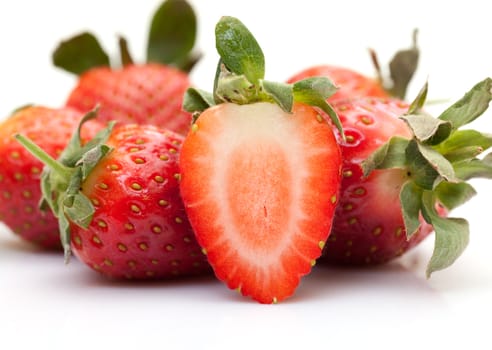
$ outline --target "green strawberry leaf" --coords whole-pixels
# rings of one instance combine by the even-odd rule
[[[83,153],[80,159],[75,165],[79,166],[82,172],[82,179],[85,180],[89,175],[97,164],[99,163],[101,159],[105,157],[108,153],[112,151],[112,148],[104,144],[100,144],[89,149]]]
[[[475,157],[492,146],[492,135],[483,133],[473,130],[456,130],[451,134],[449,138],[445,140],[435,147],[437,151],[444,155],[446,158],[452,162],[470,159]]]
[[[421,142],[431,145],[436,145],[448,138],[452,130],[452,126],[450,122],[440,120],[428,115],[422,114],[409,114],[401,117],[400,118],[405,121],[412,131],[416,139]]]
[[[283,110],[287,112],[291,112],[292,110],[294,100],[293,91],[293,86],[290,84],[280,83],[267,81],[265,80],[261,80],[261,84],[263,91],[279,105]]]
[[[435,233],[435,241],[434,250],[426,271],[428,279],[433,272],[447,268],[462,254],[469,242],[469,225],[467,221],[461,218],[444,218],[439,216],[435,208],[436,202],[432,192],[425,192],[422,198],[423,208],[423,214],[427,221],[433,226]]]
[[[88,32],[84,32],[71,38],[71,39],[64,41],[57,47],[53,53],[52,58],[54,65],[67,71],[75,74],[80,75],[90,69],[103,66],[110,67],[110,61],[108,56],[103,49],[94,35]]]
[[[418,230],[420,226],[420,220],[419,216],[421,209],[421,205],[422,189],[418,186],[412,181],[408,181],[403,184],[400,193],[400,199],[402,212],[402,216],[404,220],[406,235],[409,240]]]
[[[193,9],[187,1],[183,0],[165,0],[152,17],[147,46],[147,61],[170,65],[177,67],[183,70],[190,70],[190,61],[197,61],[194,59],[190,59],[192,50],[195,44],[197,29],[197,20]]]
[[[66,264],[69,262],[71,255],[71,248],[70,227],[70,223],[67,217],[65,216],[63,207],[58,207],[58,209],[54,214],[57,218],[59,227],[61,244],[64,251],[64,260]]]
[[[436,186],[436,181],[439,177],[439,173],[435,168],[435,166],[431,165],[428,160],[424,157],[420,150],[420,146],[417,141],[414,139],[409,142],[408,148],[407,146],[406,151],[406,159],[408,167],[407,167],[409,175],[417,185],[426,190],[431,190]]]
[[[476,195],[475,189],[469,184],[465,182],[454,183],[448,182],[442,182],[436,187],[435,192],[437,197],[440,203],[449,210],[454,209],[465,203],[469,200]]]
[[[483,152],[483,148],[479,146],[467,146],[447,153],[442,155],[449,161],[449,162],[454,163],[465,161],[473,159],[479,155]]]
[[[341,123],[335,111],[326,101],[326,99],[333,95],[337,91],[337,87],[326,77],[313,77],[301,80],[293,84],[293,92],[295,101],[318,107],[328,115],[340,133],[343,138],[345,137]]]
[[[444,180],[449,181],[456,182],[458,181],[455,174],[452,164],[443,156],[438,152],[431,147],[427,145],[422,144],[418,143],[418,149],[421,155],[426,159],[428,163]]]
[[[387,142],[381,146],[362,162],[361,166],[365,177],[371,172],[376,169],[384,169],[395,168],[404,169],[408,166],[407,162],[406,151],[411,140],[398,136],[393,137]]]
[[[427,277],[430,277],[433,272],[444,269],[452,265],[459,256],[463,253],[469,242],[469,224],[465,219],[459,218],[444,218],[436,217],[431,221],[435,231],[435,245],[434,250],[426,271]]]
[[[64,212],[71,222],[83,228],[87,229],[92,221],[93,215],[95,210],[90,200],[84,195],[78,193],[73,196],[73,202],[70,207],[66,206],[64,208]]]
[[[191,113],[199,113],[205,110],[210,107],[216,105],[212,94],[206,91],[194,88],[188,88],[184,95],[183,102],[183,109]]]
[[[484,113],[487,109],[492,98],[492,78],[487,78],[477,84],[458,101],[442,113],[439,117],[439,119],[451,122],[454,130],[455,130],[462,126],[471,122]]]
[[[217,23],[215,31],[216,41],[216,47],[222,61],[230,72],[239,75],[243,75],[258,89],[260,80],[264,78],[265,72],[265,65],[264,56],[261,48],[256,40],[249,30],[237,18],[225,16]]]
[[[407,114],[420,114],[423,107],[427,98],[428,90],[428,82],[426,81],[424,85],[419,92],[415,98],[411,103],[407,112]]]
[[[485,178],[492,179],[492,164],[487,162],[487,157],[482,160],[478,159],[473,159],[469,161],[465,161],[453,164],[456,176],[460,179],[465,181],[474,178]]]

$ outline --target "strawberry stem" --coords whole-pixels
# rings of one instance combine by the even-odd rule
[[[134,61],[130,53],[128,45],[128,41],[123,36],[119,36],[118,39],[118,43],[120,51],[120,57],[121,63],[123,67],[129,65],[134,64]]]
[[[13,137],[26,148],[32,155],[38,159],[44,164],[50,168],[60,176],[60,177],[69,179],[72,174],[72,170],[59,162],[53,158],[37,145],[26,137],[20,134],[17,134]]]

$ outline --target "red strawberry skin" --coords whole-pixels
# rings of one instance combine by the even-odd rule
[[[319,65],[304,69],[293,76],[288,80],[289,84],[306,78],[319,76],[322,77],[327,77],[340,89],[328,99],[328,102],[333,102],[337,100],[342,100],[351,98],[372,97],[386,98],[390,96],[378,80],[368,77],[348,68],[332,65]]]
[[[99,105],[98,119],[103,122],[114,120],[123,123],[152,124],[183,134],[189,129],[191,121],[191,114],[182,110],[182,98],[184,93],[190,85],[188,74],[172,67],[158,64],[149,63],[147,64],[131,64],[119,69],[112,69],[108,67],[97,67],[89,70],[80,76],[78,83],[69,96],[66,105],[86,112]]]
[[[202,113],[186,138],[182,148],[180,164],[182,175],[181,190],[187,213],[199,243],[204,249],[217,277],[229,287],[262,303],[278,302],[292,295],[299,283],[302,276],[308,274],[320,254],[330,231],[339,188],[341,159],[340,152],[331,128],[313,108],[303,105],[295,105],[293,114],[283,113],[278,106],[268,103],[258,103],[240,106],[226,103],[209,108]]]
[[[111,278],[147,279],[169,278],[206,272],[211,270],[197,243],[187,218],[179,191],[180,176],[178,163],[179,153],[183,137],[179,134],[152,126],[135,124],[117,127],[112,133],[107,143],[113,150],[101,160],[82,185],[82,191],[92,202],[95,208],[95,212],[92,222],[87,230],[71,224],[71,235],[72,249],[78,258],[94,269]]]
[[[332,232],[325,248],[323,259],[327,261],[346,264],[376,264],[386,262],[402,254],[422,241],[434,229],[422,219],[419,231],[407,240],[401,211],[399,195],[401,187],[409,175],[401,169],[374,170],[368,177],[363,177],[360,163],[391,137],[396,135],[411,138],[411,133],[405,122],[397,117],[407,112],[408,104],[396,99],[361,98],[348,101],[340,101],[333,105],[342,123],[347,138],[346,142],[340,141],[343,159],[342,180],[339,205],[336,211]]]
[[[55,109],[39,106],[32,106],[20,110],[0,124],[0,192],[1,196],[0,207],[0,218],[11,230],[22,238],[43,248],[50,249],[61,248],[57,221],[49,209],[43,212],[38,208],[41,196],[40,185],[40,178],[43,168],[43,164],[35,158],[12,137],[16,134],[22,133],[30,138],[52,157],[56,158],[66,146],[71,136],[76,129],[83,115],[79,111],[69,108]],[[82,139],[92,138],[103,126],[99,123],[91,120],[82,127]]]

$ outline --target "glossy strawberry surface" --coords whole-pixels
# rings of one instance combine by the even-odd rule
[[[180,172],[178,162],[180,148],[183,138],[178,134],[151,126],[129,125],[116,128],[107,142],[113,149],[94,169],[82,185],[82,191],[91,201],[95,210],[89,229],[84,229],[74,224],[71,225],[71,239],[73,252],[89,266],[107,276],[116,278],[142,279],[167,278],[202,273],[210,269],[196,241],[186,215],[179,191]]]
[[[333,229],[324,252],[323,259],[332,262],[347,264],[371,264],[382,263],[397,257],[416,245],[432,232],[432,226],[421,220],[421,228],[409,241],[407,238],[400,203],[400,189],[410,175],[404,170],[397,169],[375,170],[367,177],[363,176],[361,164],[370,154],[389,140],[393,136],[411,137],[410,130],[404,121],[398,118],[408,111],[408,104],[397,99],[360,98],[348,101],[341,101],[333,105],[344,127],[346,141],[340,140],[343,162],[340,202],[337,208],[333,225]]]

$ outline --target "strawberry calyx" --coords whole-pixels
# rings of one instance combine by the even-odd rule
[[[412,36],[412,45],[408,48],[397,51],[392,58],[388,65],[389,77],[385,76],[382,71],[381,66],[376,52],[373,48],[368,50],[380,84],[391,96],[403,99],[406,97],[408,86],[416,71],[420,54],[417,42],[418,29],[414,29]]]
[[[90,200],[80,191],[81,185],[101,159],[112,150],[105,143],[113,130],[114,122],[109,123],[107,127],[99,132],[95,137],[84,145],[82,145],[80,134],[82,125],[89,120],[96,117],[97,108],[84,116],[81,121],[77,130],[73,135],[67,146],[58,159],[54,159],[28,138],[20,134],[14,136],[31,154],[45,164],[41,178],[42,199],[40,205],[43,208],[49,207],[59,221],[60,237],[67,263],[71,255],[69,222],[72,222],[80,227],[87,228],[91,222],[94,212],[94,208]]]
[[[249,104],[257,102],[266,102],[275,103],[285,111],[291,113],[294,102],[304,103],[324,110],[343,136],[342,126],[335,111],[325,100],[335,93],[337,89],[333,83],[326,77],[316,77],[304,79],[293,84],[280,83],[265,80],[265,59],[261,48],[252,34],[241,21],[234,17],[224,16],[218,22],[215,29],[216,47],[220,57],[217,68],[214,84],[213,93],[194,88],[189,88],[184,97],[183,106],[185,110],[194,114],[195,121],[202,111],[212,106],[222,103]]]
[[[189,72],[198,60],[200,55],[192,52],[196,41],[197,23],[196,15],[190,4],[184,0],[165,0],[156,11],[151,20],[147,44],[146,57],[146,63],[153,62],[176,67],[185,72]],[[92,68],[112,66],[110,58],[101,45],[95,35],[89,32],[82,32],[60,43],[53,53],[52,58],[54,65],[73,74],[80,75]],[[134,63],[129,51],[127,41],[119,35],[120,61],[122,66]]]
[[[449,211],[463,204],[476,194],[475,189],[466,181],[476,177],[492,178],[492,152],[479,159],[481,154],[492,146],[492,135],[473,130],[460,130],[461,127],[473,121],[486,111],[492,98],[492,78],[487,78],[477,84],[459,100],[435,118],[427,114],[422,110],[427,93],[426,83],[416,98],[411,104],[407,113],[401,117],[413,133],[413,138],[393,137],[378,149],[361,164],[365,177],[375,170],[395,168],[405,170],[408,178],[401,188],[400,197],[402,211],[407,237],[409,238],[418,231],[420,224],[419,218],[421,214],[425,221],[433,226],[435,233],[435,243],[434,250],[426,271],[427,278],[434,272],[450,266],[463,252],[469,242],[469,225],[465,219],[439,216],[437,208],[440,204]]]

